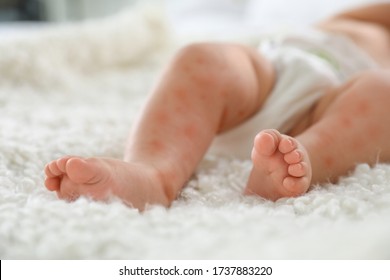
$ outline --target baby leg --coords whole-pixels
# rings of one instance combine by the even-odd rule
[[[257,194],[269,199],[275,200],[282,197],[295,196],[305,193],[311,184],[322,183],[329,181],[336,181],[339,176],[345,175],[359,163],[367,163],[372,164],[390,160],[390,146],[388,142],[390,138],[390,115],[387,110],[390,103],[390,72],[368,72],[361,75],[340,88],[332,92],[319,103],[313,117],[313,123],[307,130],[293,138],[279,134],[269,145],[263,131],[259,136],[260,141],[255,142],[254,151],[278,145],[269,155],[254,153],[254,167],[245,192],[253,194]],[[290,140],[294,143],[290,148],[296,156],[292,156],[286,147]],[[273,181],[261,174],[271,170],[267,174],[274,177]],[[300,168],[295,167],[295,161],[299,162]],[[269,161],[263,159],[268,155]]]
[[[222,44],[195,44],[184,48],[175,56],[152,93],[131,132],[125,153],[124,161],[98,158],[84,159],[77,157],[65,157],[49,163],[46,168],[46,185],[49,190],[57,191],[61,198],[73,199],[81,195],[87,195],[97,199],[105,199],[109,193],[122,199],[126,203],[142,210],[147,203],[170,204],[193,173],[217,133],[228,129],[240,123],[257,111],[273,85],[274,77],[272,65],[254,50],[243,46]]]

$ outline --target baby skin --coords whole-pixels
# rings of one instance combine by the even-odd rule
[[[252,159],[253,167],[250,175],[245,193],[259,195],[267,199],[276,200],[282,197],[288,197],[297,196],[303,194],[309,189],[311,182],[312,168],[308,154],[306,150],[296,139],[282,134],[275,130],[264,130],[257,135],[254,141],[254,146],[252,152]]]
[[[105,158],[86,158],[67,156],[51,162],[45,168],[46,177],[45,185],[51,191],[56,191],[59,198],[71,201],[76,199],[82,195],[89,197],[95,200],[106,201],[115,197],[121,199],[125,204],[143,210],[146,204],[157,204],[170,205],[163,191],[162,183],[159,179],[156,172],[148,166],[128,163],[120,160]]]
[[[143,210],[149,204],[159,204],[169,206],[189,179],[204,156],[216,135],[238,125],[260,110],[275,82],[274,70],[271,64],[255,50],[245,46],[226,44],[194,44],[184,48],[173,58],[150,97],[135,124],[130,135],[123,160],[107,158],[83,158],[75,156],[62,157],[47,164],[45,186],[51,191],[56,191],[59,197],[66,200],[74,200],[82,195],[98,200],[107,200],[115,196],[128,205]],[[390,160],[390,148],[386,141],[390,138],[390,118],[386,104],[390,104],[390,73],[385,71],[363,73],[339,88],[329,88],[300,126],[287,135],[273,129],[261,130],[254,140],[252,155],[253,166],[244,193],[250,195],[257,195],[274,201],[280,198],[298,196],[307,192],[312,184],[336,180],[339,176],[347,174],[359,162],[373,163]]]
[[[51,191],[56,191],[59,197],[70,201],[77,199],[81,194],[97,200],[107,200],[113,196],[117,197],[130,206],[143,210],[146,204],[155,204],[170,205],[169,197],[164,192],[163,183],[159,178],[158,173],[149,166],[136,165],[119,160],[107,158],[86,158],[66,156],[51,162],[45,168],[46,177],[45,185]],[[275,130],[264,130],[256,137],[252,156],[253,168],[246,193],[258,195],[274,200],[283,197],[297,196],[306,192],[310,186],[311,176],[311,165],[306,151],[295,139],[281,134]],[[257,189],[258,182],[267,187]]]

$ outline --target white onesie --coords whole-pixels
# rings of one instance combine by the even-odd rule
[[[237,157],[243,159],[250,159],[254,138],[260,130],[271,128],[278,129],[281,133],[286,133],[295,126],[311,107],[324,93],[327,88],[338,85],[358,72],[377,67],[376,63],[350,39],[341,35],[328,33],[311,29],[287,34],[280,33],[262,38],[259,45],[259,51],[273,63],[277,74],[275,85],[265,103],[254,116],[238,126],[217,136],[208,152],[213,154]]]

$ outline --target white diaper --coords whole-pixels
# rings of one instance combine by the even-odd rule
[[[350,40],[343,36],[312,30],[306,30],[302,32],[291,34],[279,34],[275,36],[262,38],[259,49],[273,64],[277,74],[277,80],[271,93],[258,113],[240,125],[216,137],[209,151],[213,154],[236,157],[243,159],[249,159],[253,145],[253,140],[259,131],[270,128],[277,129],[283,133],[287,133],[303,118],[310,108],[323,94],[328,87],[338,85],[354,74],[377,66],[373,60]]]

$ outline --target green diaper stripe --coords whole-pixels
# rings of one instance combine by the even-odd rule
[[[317,50],[308,50],[308,52],[320,58],[330,64],[335,70],[340,71],[341,69],[340,64],[328,53],[324,51],[315,49]]]

